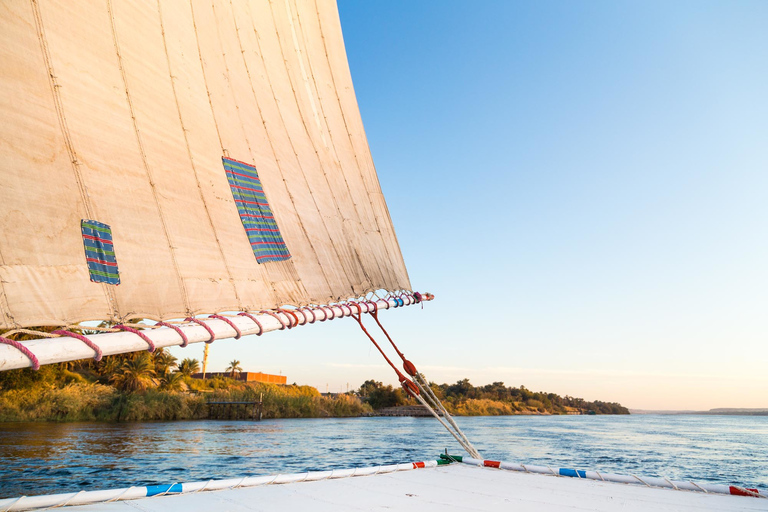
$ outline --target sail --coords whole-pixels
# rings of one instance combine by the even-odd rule
[[[254,0],[93,2],[76,6],[64,0],[4,1],[0,22],[0,240],[0,328],[70,324],[87,320],[165,319],[218,311],[257,310],[287,304],[327,303],[381,289],[410,289],[409,280],[368,146],[349,71],[336,3],[332,0]]]

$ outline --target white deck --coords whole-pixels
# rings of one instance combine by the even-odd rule
[[[699,511],[768,511],[768,499],[702,493],[523,473],[458,464],[448,466],[349,478],[284,484],[170,496],[162,496],[126,501],[65,508],[66,512],[127,511],[187,512],[254,511],[306,511],[319,512],[399,510],[406,511],[486,511],[501,509],[519,512],[580,511]]]

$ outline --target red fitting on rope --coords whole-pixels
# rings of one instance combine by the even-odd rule
[[[239,316],[243,316],[248,318],[252,321],[259,327],[259,332],[255,335],[259,336],[263,335],[264,330],[263,327],[257,318],[250,314],[246,312],[242,312],[238,313]]]
[[[209,333],[210,337],[205,343],[210,344],[215,340],[215,334],[211,328],[206,324],[202,321],[196,318],[192,317],[187,317],[184,321],[195,323],[203,327]]]
[[[415,397],[421,394],[417,386],[410,380],[405,377],[401,374],[399,374],[400,382],[401,386],[406,392],[408,394]]]
[[[52,334],[57,334],[61,336],[68,337],[80,340],[95,352],[94,360],[98,362],[102,359],[102,350],[94,343],[85,336],[62,329],[53,331]]]
[[[294,327],[299,325],[299,321],[298,317],[294,312],[281,308],[277,308],[277,312],[285,314],[289,319],[289,324],[291,324],[287,327],[290,329]],[[295,323],[291,321],[292,318],[295,322]]]
[[[418,373],[416,368],[414,364],[408,360],[407,359],[403,359],[403,368],[407,374],[411,376],[411,377],[415,377]]]
[[[0,337],[0,344],[4,344],[9,345],[15,348],[21,352],[29,359],[32,364],[31,368],[36,371],[39,369],[40,365],[38,358],[24,345],[17,341],[2,337]]]
[[[235,339],[239,339],[242,335],[240,329],[229,319],[225,317],[221,316],[217,314],[212,314],[207,318],[216,319],[223,321],[235,330],[236,334]]]
[[[182,330],[178,326],[164,322],[157,322],[156,325],[164,326],[172,329],[182,338],[182,344],[179,346],[183,348],[188,345],[188,339]]]
[[[265,310],[260,311],[261,314],[266,314],[271,316],[279,321],[282,327],[278,330],[283,330],[287,327],[288,327],[281,317],[275,313],[271,311]]]
[[[138,336],[147,343],[148,347],[148,352],[153,353],[155,350],[155,346],[153,341],[142,332],[134,328],[127,326],[123,324],[118,324],[113,327],[118,330],[132,333]]]
[[[373,311],[370,310],[370,307],[368,313],[375,315],[378,313],[378,304],[374,301],[366,301],[366,304],[370,305],[373,307]]]

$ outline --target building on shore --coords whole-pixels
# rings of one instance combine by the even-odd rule
[[[206,372],[205,374],[199,373],[192,374],[192,377],[196,379],[204,379],[203,375],[207,378],[224,377],[246,382],[254,382],[278,384],[287,384],[287,377],[282,375],[276,375],[259,372],[237,372],[233,377],[231,372]]]

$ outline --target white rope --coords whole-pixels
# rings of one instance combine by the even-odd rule
[[[442,403],[437,397],[422,374],[417,374],[414,379],[421,392],[430,400],[443,415],[453,428],[452,430],[440,419],[438,414],[433,411],[431,407],[427,406],[436,418],[453,434],[453,430],[461,437],[461,440],[454,434],[458,441],[471,457],[479,459],[484,459],[475,448],[445,408]]]
[[[482,457],[478,455],[476,456],[472,454],[473,448],[465,444],[463,440],[451,429],[449,425],[445,423],[435,411],[424,399],[421,395],[414,395],[420,403],[431,412],[434,417],[440,422],[457,441],[473,458],[477,458],[482,459]]]

